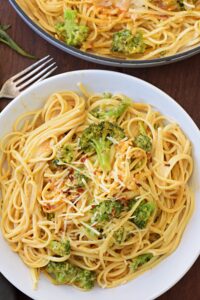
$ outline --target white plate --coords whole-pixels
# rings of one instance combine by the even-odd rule
[[[30,88],[10,103],[0,115],[0,136],[4,136],[7,132],[11,131],[12,124],[16,118],[24,112],[34,110],[42,106],[47,97],[54,92],[70,89],[78,91],[77,83],[81,82],[92,91],[98,92],[102,92],[106,91],[123,93],[135,100],[151,104],[158,110],[165,115],[169,116],[178,122],[193,144],[193,154],[195,162],[195,168],[191,182],[195,194],[196,204],[195,211],[185,231],[179,247],[175,252],[154,268],[125,285],[111,289],[105,289],[95,288],[89,292],[82,292],[72,287],[66,286],[54,286],[42,275],[36,292],[32,290],[32,280],[28,269],[16,254],[12,252],[0,234],[0,270],[5,277],[20,290],[34,299],[41,300],[62,300],[66,299],[75,300],[108,300],[112,299],[119,300],[124,299],[147,300],[156,298],[174,285],[190,268],[197,258],[200,252],[200,201],[198,201],[200,197],[200,134],[197,127],[187,113],[171,98],[157,88],[139,79],[119,73],[97,70],[88,70],[86,71],[75,71],[59,75],[46,80]]]

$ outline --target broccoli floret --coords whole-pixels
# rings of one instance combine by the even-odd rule
[[[116,119],[121,116],[132,103],[131,99],[130,99],[126,97],[127,98],[123,99],[121,103],[116,107],[108,111],[107,114],[108,117],[114,117]]]
[[[107,99],[108,98],[112,98],[112,93],[108,92],[104,92],[103,94],[103,98]]]
[[[70,163],[74,158],[75,154],[74,156],[74,150],[72,146],[70,145],[64,145],[64,146],[58,149],[55,159],[52,162],[52,164],[56,167],[61,166],[66,163]]]
[[[139,53],[144,53],[146,46],[143,40],[143,36],[142,33],[138,32],[134,35],[133,35],[131,31],[127,29],[124,29],[124,30],[114,33],[112,41],[112,50],[113,52],[117,52],[125,54],[130,54],[128,55]]]
[[[65,41],[67,45],[78,47],[80,47],[87,38],[89,33],[89,29],[87,26],[83,25],[77,23],[77,13],[75,10],[67,9],[64,13],[64,22],[62,23],[58,23],[55,28],[58,35]]]
[[[153,213],[155,209],[155,203],[153,202],[148,202],[142,201],[135,211],[134,212],[132,217],[131,220],[137,227],[141,229],[145,228],[149,220],[149,219]]]
[[[152,144],[151,139],[146,135],[140,134],[135,138],[134,142],[136,145],[138,147],[146,151],[146,152],[150,152],[152,148]]]
[[[88,181],[88,177],[87,176],[83,174],[78,171],[75,171],[74,176],[74,183],[76,188],[80,187],[84,187],[86,185],[83,183]]]
[[[66,269],[71,269],[72,265],[71,267],[71,264],[67,265],[66,262],[54,262],[50,261],[47,265],[45,269],[48,273],[56,274],[59,273],[66,271]]]
[[[140,255],[139,256],[132,260],[132,261],[129,266],[130,266],[130,269],[134,272],[141,266],[143,265],[152,259],[153,255],[154,254],[148,253]]]
[[[182,0],[177,0],[178,5],[180,9],[181,10],[185,10],[185,8],[184,1]]]
[[[143,200],[134,212],[130,220],[139,228],[141,229],[145,228],[150,217],[153,213],[155,209],[155,203],[153,202],[147,202],[144,200]],[[133,198],[128,201],[127,209],[128,211],[132,209],[133,207],[137,202],[137,198]]]
[[[107,221],[114,217],[116,218],[119,217],[123,209],[123,205],[120,201],[116,200],[106,200],[102,202],[93,209],[93,215],[91,221],[93,224],[94,222],[101,223]]]
[[[132,235],[132,232],[131,232],[125,229],[127,228],[123,226],[121,227],[116,231],[115,231],[113,236],[115,240],[118,244],[121,244],[129,240],[129,239]]]
[[[88,177],[81,172],[81,170],[79,171],[80,170],[75,170],[74,175],[69,175],[69,180],[70,178],[71,183],[69,187],[71,188],[69,189],[76,189],[84,187],[86,183],[89,179]]]
[[[100,165],[103,170],[108,171],[111,169],[111,162],[110,155],[112,142],[108,139],[110,138],[108,137],[116,139],[118,141],[124,138],[125,136],[123,129],[118,126],[117,124],[113,124],[107,121],[105,121],[98,124],[92,124],[87,128],[83,131],[82,135],[80,138],[80,146],[82,150],[86,153],[90,152],[91,153],[96,152],[98,159]]]
[[[105,114],[106,113],[104,109],[103,111],[100,107],[97,107],[93,109],[93,111],[92,109],[90,113],[96,118],[101,119],[106,119]]]
[[[55,214],[53,213],[47,213],[47,218],[50,222],[51,221],[55,218]]]
[[[87,270],[83,269],[71,264],[70,262],[49,262],[46,268],[45,269],[50,276],[54,279],[57,284],[73,284],[85,290],[87,290],[91,289],[94,285],[95,279],[96,277],[94,272],[92,271]]]
[[[96,118],[104,120],[109,119],[117,120],[126,110],[131,104],[133,102],[128,98],[124,98],[118,106],[113,108],[103,109],[100,107],[98,107],[92,110],[91,113]]]
[[[117,243],[120,244],[126,240],[126,234],[125,229],[124,227],[120,227],[117,231],[116,230],[113,236]]]
[[[48,248],[55,254],[60,256],[64,256],[69,254],[70,252],[70,244],[69,240],[68,240],[61,242],[54,240],[52,240],[49,244]]]
[[[82,269],[79,269],[82,271],[78,272],[77,280],[79,283],[79,287],[85,289],[85,290],[89,290],[93,288],[95,279],[95,273],[91,271]]]
[[[136,203],[137,201],[135,197],[128,200],[127,210],[129,210],[127,211],[131,210]]]
[[[144,126],[140,121],[139,124],[139,131],[140,131],[139,135],[135,138],[134,142],[136,146],[146,151],[146,152],[150,152],[152,148],[152,143],[150,137],[147,135],[146,130]]]

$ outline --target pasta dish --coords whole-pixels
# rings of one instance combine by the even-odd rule
[[[17,0],[17,2],[27,15],[42,28],[56,38],[71,46],[79,48],[84,51],[99,55],[123,59],[139,59],[145,60],[170,56],[180,52],[184,52],[200,45],[200,0],[95,0]]]
[[[194,200],[188,182],[193,170],[193,160],[191,154],[191,144],[178,125],[170,120],[147,104],[135,102],[124,95],[105,92],[101,94],[91,94],[80,84],[81,93],[70,91],[60,92],[52,94],[41,109],[23,114],[15,121],[12,132],[6,135],[1,141],[0,179],[1,197],[1,229],[4,237],[14,252],[18,254],[30,270],[36,287],[41,272],[45,273],[54,284],[69,284],[84,290],[90,290],[96,282],[101,287],[114,287],[127,282],[154,266],[176,249],[193,210]]]

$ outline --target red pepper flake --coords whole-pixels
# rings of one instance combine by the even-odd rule
[[[74,177],[74,176],[70,174],[68,178],[69,178],[70,181],[73,181]]]
[[[53,209],[53,210],[57,208],[57,206],[55,205],[51,205],[51,209]]]
[[[44,204],[43,207],[47,210],[54,210],[58,207],[55,205],[51,205],[47,203],[48,204]]]
[[[120,201],[125,201],[129,200],[125,197],[122,197],[121,199],[120,197]]]
[[[71,193],[70,189],[65,190],[67,191],[63,191],[64,194],[71,195]]]
[[[123,178],[120,174],[118,177],[122,182]]]
[[[72,167],[69,171],[69,174],[73,174],[74,173],[74,169]]]
[[[128,201],[127,201],[129,199],[125,199],[127,200],[122,204],[124,204],[125,207],[129,206],[128,205]]]
[[[115,209],[113,207],[111,214],[114,218],[115,215]]]
[[[147,152],[147,157],[149,160],[152,156],[151,152]]]
[[[49,209],[49,204],[43,204],[43,208],[45,209]]]
[[[84,191],[84,189],[83,188],[79,188],[76,190],[80,193],[83,193]]]
[[[88,158],[88,156],[85,156],[81,158],[80,161],[84,163]]]
[[[71,198],[71,202],[74,202],[79,198],[80,194],[76,194],[76,195],[77,196],[72,199]]]
[[[147,154],[147,158],[149,162],[152,162],[152,155],[149,151]]]

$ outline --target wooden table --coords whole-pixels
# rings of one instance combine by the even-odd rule
[[[57,73],[67,72],[68,71],[82,69],[104,69],[113,70],[132,75],[143,79],[155,85],[176,99],[190,115],[200,128],[200,111],[198,101],[200,101],[200,54],[182,62],[177,63],[166,66],[146,69],[129,69],[113,68],[86,62],[71,56],[55,48],[43,40],[24,24],[22,20],[17,15],[9,4],[7,0],[0,0],[0,22],[4,24],[11,24],[12,26],[10,33],[14,39],[28,51],[40,58],[49,54],[53,56],[57,62],[59,67]],[[158,298],[160,300],[180,300],[200,300],[200,257],[184,278],[165,294]],[[31,61],[18,55],[0,43],[0,87],[4,81],[30,64]],[[27,300],[30,298],[15,290],[15,299],[20,300]],[[3,98],[0,102],[1,111],[10,101]],[[158,284],[159,286],[159,277]],[[195,236],[194,241],[195,244]]]

